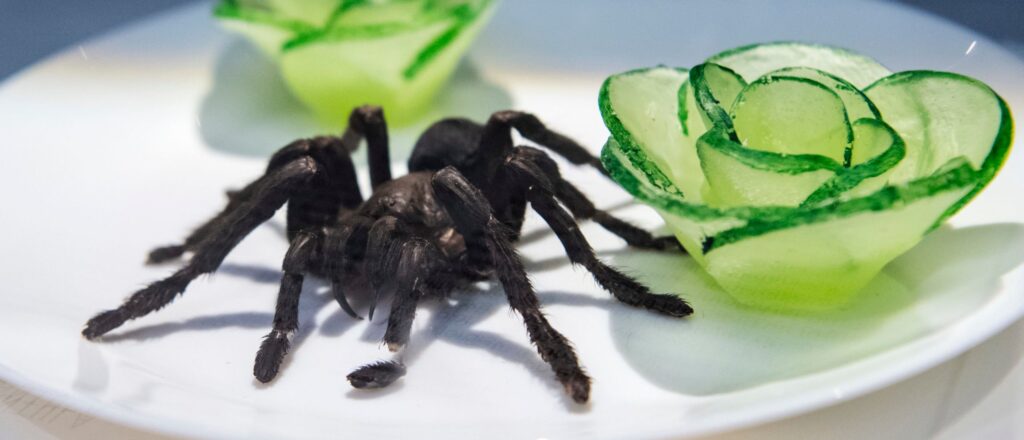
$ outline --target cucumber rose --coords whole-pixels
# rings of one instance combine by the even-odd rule
[[[772,309],[817,310],[842,306],[889,262],[918,243],[924,235],[959,210],[993,178],[1007,156],[1012,137],[1012,120],[1006,103],[984,83],[957,74],[931,71],[891,72],[871,59],[841,49],[796,43],[775,43],[738,48],[716,55],[690,70],[655,66],[608,77],[600,92],[600,109],[611,134],[601,158],[613,178],[638,199],[656,208],[684,247],[723,288],[742,303]]]
[[[461,57],[491,14],[496,0],[222,0],[213,13],[224,26],[247,37],[278,64],[285,82],[294,94],[326,122],[333,125],[343,124],[352,108],[368,103],[384,106],[389,122],[400,124],[410,122],[422,113],[453,71]]]

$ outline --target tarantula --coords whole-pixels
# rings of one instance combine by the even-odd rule
[[[272,330],[264,339],[255,358],[254,375],[259,382],[270,382],[277,374],[298,325],[298,302],[305,274],[330,280],[333,296],[346,313],[361,320],[348,301],[349,287],[365,283],[373,300],[368,312],[371,320],[377,298],[393,294],[384,340],[390,350],[397,351],[408,342],[417,303],[424,297],[443,296],[461,286],[497,276],[512,308],[522,316],[532,343],[573,400],[581,404],[589,399],[590,382],[568,340],[551,326],[544,314],[513,244],[518,238],[528,204],[544,219],[562,243],[571,262],[585,267],[602,287],[624,303],[676,317],[688,316],[693,309],[677,295],[651,293],[646,286],[598,260],[574,219],[592,219],[633,246],[663,250],[679,250],[673,237],[658,237],[596,208],[578,189],[561,177],[556,163],[540,149],[513,145],[512,130],[578,164],[586,164],[605,172],[599,161],[576,142],[545,127],[534,115],[513,111],[495,112],[484,126],[466,119],[444,119],[431,126],[420,136],[408,161],[408,175],[391,178],[386,121],[380,107],[366,106],[353,110],[344,135],[297,140],[277,151],[269,161],[265,174],[238,191],[229,192],[229,203],[221,212],[192,232],[181,244],[154,249],[147,258],[150,263],[165,262],[191,252],[191,259],[175,273],[132,294],[120,307],[100,313],[88,321],[81,333],[90,340],[169,304],[198,276],[215,271],[233,247],[287,202],[287,235],[290,245],[285,257]],[[355,388],[385,387],[403,375],[406,367],[394,361],[362,366],[347,377]],[[366,139],[372,195],[364,202],[350,155]]]

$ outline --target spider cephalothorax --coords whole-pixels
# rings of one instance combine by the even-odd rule
[[[512,308],[522,316],[531,340],[575,402],[588,401],[590,382],[567,339],[553,328],[543,314],[513,244],[517,240],[527,206],[531,206],[555,232],[571,261],[588,269],[602,286],[622,302],[673,316],[687,316],[693,310],[676,295],[650,293],[646,287],[597,259],[574,219],[592,219],[634,246],[653,249],[679,249],[673,237],[657,237],[596,208],[581,192],[560,176],[556,163],[540,149],[513,145],[511,129],[578,164],[588,164],[604,172],[599,161],[575,142],[546,128],[535,116],[512,111],[495,113],[484,126],[465,119],[447,119],[434,124],[420,137],[408,162],[409,174],[391,179],[387,128],[380,108],[367,106],[354,110],[343,136],[297,140],[273,154],[265,174],[239,191],[232,192],[226,208],[187,237],[182,244],[158,248],[150,253],[149,262],[163,262],[191,252],[193,256],[181,269],[131,295],[120,307],[99,314],[87,322],[83,335],[91,340],[168,304],[198,276],[215,271],[231,249],[287,202],[288,246],[273,325],[257,353],[254,370],[257,379],[267,383],[275,377],[298,324],[298,301],[306,274],[330,280],[337,303],[351,316],[359,318],[347,300],[351,285],[366,282],[374,296],[393,295],[384,341],[393,352],[406,344],[419,299],[445,294],[462,285],[497,276]],[[358,388],[386,386],[404,374],[405,367],[392,361],[364,366],[348,376],[351,383]],[[365,137],[368,147],[372,196],[363,201],[350,155]]]

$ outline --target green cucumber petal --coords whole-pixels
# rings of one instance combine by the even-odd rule
[[[735,71],[748,81],[753,81],[769,72],[789,67],[808,67],[824,71],[849,82],[858,88],[862,88],[892,73],[873,59],[839,48],[794,42],[778,42],[765,44],[755,44],[726,51],[710,57],[707,61],[722,65]]]
[[[689,81],[685,81],[677,91],[678,107],[679,110],[678,115],[683,132],[689,139],[694,140],[698,138],[710,128],[710,123],[705,123],[705,118],[696,97],[694,90]]]
[[[892,128],[877,119],[863,118],[853,123],[854,142],[851,168],[842,170],[834,177],[820,187],[803,202],[804,205],[814,205],[841,195],[847,198],[863,196],[877,191],[887,184],[891,174],[906,155],[905,144]]]
[[[925,71],[909,71],[899,73],[882,79],[868,88],[865,93],[879,108],[885,121],[894,128],[907,145],[907,157],[893,173],[893,182],[905,181],[929,174],[953,158],[962,156],[968,159],[975,168],[989,170],[1001,166],[1005,153],[993,156],[993,149],[1009,147],[999,140],[1012,130],[1012,123],[1004,102],[986,85],[974,79],[952,73]]]
[[[827,72],[809,67],[788,67],[770,72],[763,76],[772,77],[793,77],[809,79],[826,86],[836,92],[843,102],[850,120],[855,121],[862,118],[882,119],[877,108],[865,94],[848,81]]]
[[[851,159],[851,166],[858,166],[877,159],[896,147],[904,152],[900,155],[900,161],[905,154],[905,143],[895,130],[888,124],[878,119],[870,118],[863,118],[854,122],[853,126],[854,134],[854,147]]]
[[[695,99],[705,126],[709,127],[716,125],[723,127],[731,136],[734,132],[733,124],[729,116],[728,111],[739,94],[747,85],[743,78],[728,68],[712,63],[704,63],[694,67],[690,70],[689,85],[693,91]]]
[[[840,164],[827,157],[815,155],[787,155],[750,149],[732,141],[723,127],[717,127],[698,139],[697,150],[707,181],[705,199],[714,206],[775,205],[796,206],[827,181],[844,169]]]
[[[697,203],[691,203],[680,194],[667,191],[659,187],[657,180],[651,178],[651,173],[648,168],[654,166],[652,162],[644,162],[638,165],[634,160],[631,149],[620,144],[615,138],[611,136],[602,150],[601,159],[612,178],[635,197],[655,207],[666,221],[684,248],[699,262],[703,262],[703,243],[707,237],[728,229],[744,225],[749,218],[785,216],[789,210],[785,208],[750,208],[720,209]]]
[[[678,194],[685,194],[687,198],[700,199],[699,192],[703,184],[703,177],[692,139],[684,134],[679,118],[679,101],[675,93],[667,94],[666,90],[679,90],[688,80],[688,70],[664,67],[657,67],[632,71],[610,77],[603,83],[599,97],[599,106],[603,117],[613,136],[627,153],[628,158],[650,174],[649,179],[661,190]],[[665,174],[660,170],[669,170],[670,174]],[[644,164],[649,161],[654,163],[649,166]]]
[[[964,207],[992,180],[1005,161],[1012,145],[1013,123],[1009,108],[1005,101],[986,85],[978,80],[953,73],[928,71],[908,71],[887,77],[870,86],[865,92],[874,100],[881,100],[879,108],[885,118],[907,143],[908,156],[893,172],[890,181],[898,182],[926,172],[948,158],[964,157],[978,170],[980,177],[975,189],[949,208],[935,223],[936,227]]]
[[[747,86],[736,99],[730,115],[740,142],[750,148],[786,154],[816,154],[826,156],[840,163],[846,163],[847,152],[851,147],[853,133],[842,100],[834,91],[822,84],[805,78],[777,77],[762,77]]]

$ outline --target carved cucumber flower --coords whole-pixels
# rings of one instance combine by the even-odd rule
[[[325,121],[333,125],[344,124],[351,108],[368,103],[383,106],[390,122],[407,123],[426,110],[432,99],[451,74],[473,39],[489,18],[497,0],[222,0],[213,13],[224,26],[247,37],[278,64],[284,81],[295,95]]]
[[[811,310],[838,307],[869,282],[886,264],[918,243],[924,235],[959,210],[993,178],[1007,156],[1012,137],[1012,121],[1007,104],[984,83],[957,74],[931,71],[891,72],[870,58],[835,48],[795,43],[775,43],[749,46],[719,53],[691,70],[659,67],[631,71],[608,77],[600,92],[600,109],[611,134],[601,158],[615,180],[637,198],[657,209],[687,251],[724,289],[742,303],[774,309]]]

